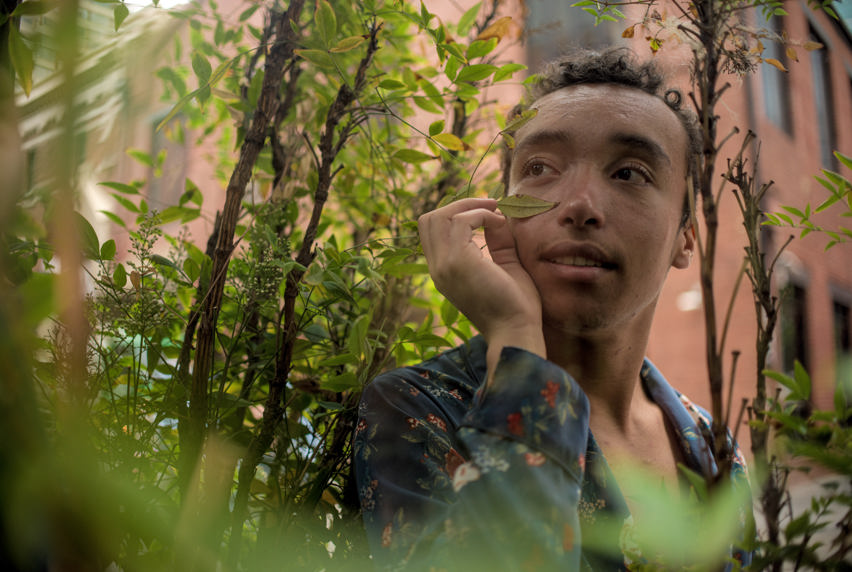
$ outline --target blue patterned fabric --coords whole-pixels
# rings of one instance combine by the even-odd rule
[[[504,347],[491,386],[484,390],[486,343],[478,337],[419,365],[390,371],[376,378],[363,392],[354,442],[354,462],[364,520],[377,568],[384,570],[406,569],[445,570],[624,570],[644,562],[625,532],[633,522],[628,507],[588,426],[589,407],[585,393],[561,367],[521,349]],[[709,433],[709,416],[673,389],[647,359],[640,373],[645,390],[664,413],[676,435],[688,467],[702,475],[717,471],[704,435]],[[744,460],[737,446],[732,474],[736,486],[748,487]],[[733,549],[731,557],[747,564],[749,553]],[[581,544],[583,538],[598,538],[594,547]],[[742,537],[746,514],[737,523]]]

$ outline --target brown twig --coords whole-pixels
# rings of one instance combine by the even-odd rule
[[[229,562],[236,563],[239,554],[242,535],[242,527],[246,512],[250,488],[259,460],[272,442],[275,430],[284,414],[283,403],[287,381],[289,377],[297,334],[296,301],[300,291],[302,277],[315,256],[315,241],[321,217],[334,176],[339,170],[332,170],[332,164],[354,129],[355,123],[350,121],[341,127],[341,122],[352,111],[351,107],[366,84],[366,73],[378,48],[378,34],[382,26],[373,21],[366,53],[360,63],[351,87],[345,83],[339,88],[337,96],[327,112],[322,135],[318,146],[320,162],[312,212],[306,227],[303,240],[295,260],[299,266],[287,274],[284,298],[283,323],[274,375],[271,381],[262,419],[243,459],[240,468],[232,518],[231,540],[229,548]]]

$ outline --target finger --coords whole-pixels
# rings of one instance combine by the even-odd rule
[[[504,219],[502,215],[495,213],[496,201],[486,199],[484,203],[479,199],[465,199],[465,204],[458,207],[453,202],[453,209],[442,208],[420,217],[418,224],[421,241],[425,254],[429,257],[431,252],[442,251],[448,248],[458,249],[471,241],[475,229],[488,225],[501,224]]]
[[[512,262],[518,262],[515,239],[507,220],[504,216],[501,224],[495,224],[485,227],[485,236],[487,247],[492,258],[496,263],[501,265]]]

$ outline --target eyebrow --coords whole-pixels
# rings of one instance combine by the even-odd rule
[[[673,162],[661,145],[649,138],[639,134],[624,132],[618,132],[611,135],[608,139],[612,144],[642,154],[651,160],[671,166]],[[570,134],[561,130],[553,130],[545,129],[531,134],[521,140],[515,148],[515,154],[529,147],[533,148],[544,145],[559,144],[569,145],[575,142],[575,138]]]
[[[651,139],[644,136],[632,133],[617,133],[608,138],[615,144],[646,155],[649,159],[672,166],[672,161],[661,145]]]
[[[528,147],[535,147],[553,144],[558,144],[569,145],[574,142],[574,138],[567,132],[560,130],[541,130],[528,135],[518,142],[514,151],[516,153],[523,150]]]

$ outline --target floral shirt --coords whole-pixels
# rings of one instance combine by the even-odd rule
[[[398,369],[379,376],[364,389],[354,441],[354,462],[364,520],[377,568],[383,569],[466,570],[623,570],[647,562],[631,540],[632,517],[605,460],[588,428],[589,405],[584,392],[562,368],[532,353],[509,347],[503,349],[491,386],[484,390],[486,344],[480,336],[417,366]],[[687,466],[701,475],[714,474],[716,468],[706,439],[710,427],[708,415],[674,390],[647,359],[640,373],[645,391],[663,411],[677,437]],[[748,487],[744,458],[736,445],[732,477],[738,487]],[[733,548],[732,557],[746,564],[751,554]],[[745,507],[739,523],[742,539],[746,520]],[[597,538],[593,546],[581,543],[581,539]]]

